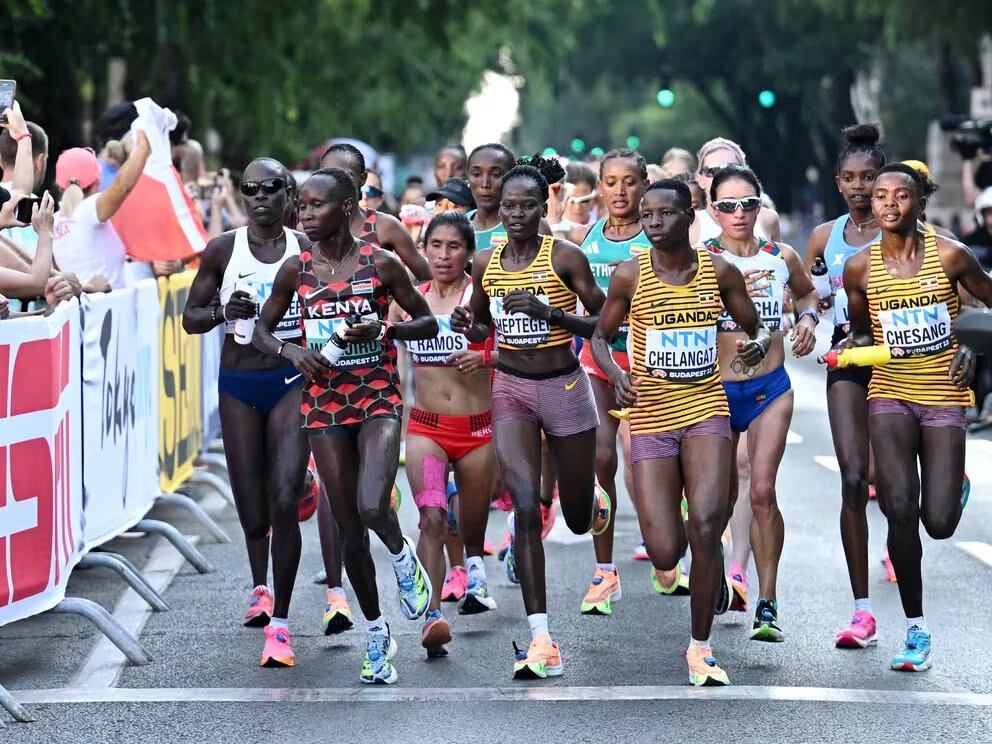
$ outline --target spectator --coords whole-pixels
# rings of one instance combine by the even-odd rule
[[[132,151],[107,191],[99,192],[100,166],[93,151],[87,148],[74,148],[61,153],[56,166],[56,181],[64,192],[55,229],[54,256],[59,269],[76,273],[83,284],[83,290],[89,292],[108,291],[126,286],[125,269],[126,256],[124,246],[113,227],[108,223],[134,188],[149,157],[150,147],[144,132],[138,130]]]
[[[19,190],[28,193],[37,193],[43,184],[47,167],[48,151],[48,136],[39,125],[24,120],[16,101],[14,107],[8,111],[7,122],[0,125],[3,129],[0,133],[0,166],[2,170],[0,185],[9,191]],[[30,262],[35,252],[38,234],[29,226],[4,229],[0,234],[13,244],[13,248],[25,262]],[[18,156],[23,147],[23,173],[17,174]],[[19,176],[18,183],[14,184],[15,176]]]
[[[181,162],[180,175],[187,191],[208,234],[208,239],[212,239],[225,231],[245,224],[246,218],[234,194],[234,189],[227,169],[222,169],[211,175],[206,172],[202,146],[196,140],[190,139],[186,142]]]
[[[975,199],[974,204],[977,225],[975,229],[962,238],[962,242],[969,246],[986,272],[992,270],[992,186],[980,192]]]
[[[62,278],[52,277],[52,260],[54,212],[54,201],[50,194],[46,191],[40,203],[34,205],[32,213],[32,225],[38,236],[36,243],[36,251],[28,272],[0,268],[0,292],[6,297],[30,299],[43,295],[53,278],[62,293],[62,282],[68,289],[68,283]],[[17,205],[26,195],[20,192],[12,193],[0,188],[0,229],[15,226],[24,227],[25,223],[16,220]],[[71,289],[67,291],[71,297]]]
[[[560,216],[551,212],[551,206],[557,206],[556,199],[549,200],[549,221],[556,236],[568,239],[579,238],[579,243],[593,221],[598,195],[598,178],[596,173],[589,165],[579,162],[571,162],[566,165],[565,193],[566,197]]]
[[[425,192],[422,181],[410,179],[409,178],[407,184],[402,193],[400,199],[400,209],[409,204],[417,205],[421,207],[425,206],[426,201]]]
[[[138,116],[136,108],[132,102],[123,102],[108,108],[98,119],[95,128],[100,149],[99,159],[101,170],[100,192],[109,189],[119,169],[123,164],[125,157],[124,149],[120,142],[129,131],[132,123]]]
[[[171,154],[173,165],[177,170],[181,170],[182,159],[187,149],[190,134],[192,127],[192,123],[189,117],[184,113],[178,110],[173,112],[177,118],[177,124],[175,128],[169,132],[169,138],[171,146]]]
[[[665,177],[672,178],[681,173],[688,171],[695,171],[697,163],[694,157],[689,151],[676,147],[668,149],[664,155],[660,165]]]
[[[433,215],[448,211],[454,211],[465,213],[472,209],[476,206],[467,182],[461,178],[451,178],[446,181],[438,188],[426,196],[426,200],[434,202]]]

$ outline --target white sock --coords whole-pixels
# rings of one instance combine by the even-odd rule
[[[854,606],[855,612],[861,611],[871,613],[871,603],[870,598],[865,597],[865,598],[854,599]]]
[[[596,563],[596,568],[609,572],[614,572],[616,569],[614,563]]]
[[[547,613],[537,613],[528,616],[528,621],[531,631],[533,640],[545,635],[550,636],[548,625],[548,617]]]
[[[328,590],[330,595],[340,597],[345,596],[344,588],[339,586],[340,587],[332,587]]]
[[[408,543],[404,540],[403,546],[399,554],[393,555],[391,554],[392,563],[395,571],[404,567],[413,558]]]
[[[288,618],[282,618],[272,617],[269,622],[270,626],[278,628],[284,628],[288,629]]]
[[[254,587],[252,591],[253,593],[257,590],[263,590],[271,594],[271,590],[268,586],[264,585],[258,585]]]
[[[916,627],[925,632],[929,632],[928,627],[923,617],[922,616],[918,617],[910,618],[908,616],[906,619],[906,624],[907,630],[915,626]]]
[[[507,529],[509,533],[512,540],[515,536],[515,523],[514,514],[512,511],[508,514],[507,521]]]
[[[480,573],[484,579],[485,577],[485,571],[483,557],[479,556],[473,557],[466,557],[466,567],[469,573],[476,572]]]
[[[385,629],[385,623],[383,617],[380,615],[379,617],[372,620],[366,620],[367,632],[371,635],[377,632],[380,632]]]
[[[691,649],[693,645],[698,646],[701,650],[706,651],[711,651],[711,647],[710,643],[708,639],[704,640],[698,640],[694,638],[690,637],[690,643],[689,648]]]

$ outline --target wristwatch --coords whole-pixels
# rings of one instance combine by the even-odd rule
[[[564,319],[565,313],[563,309],[559,307],[551,307],[549,314],[549,321],[556,325],[560,324],[563,319]]]
[[[394,338],[395,334],[394,324],[387,320],[380,320],[380,330],[376,340],[382,340],[387,337],[390,341]]]

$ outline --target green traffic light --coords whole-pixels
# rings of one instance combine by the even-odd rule
[[[572,151],[577,154],[582,152],[585,148],[585,142],[580,138],[577,137],[572,139],[570,146]]]
[[[626,140],[626,145],[630,148],[635,149],[639,148],[641,142],[640,138],[636,135],[629,135]]]
[[[671,107],[675,104],[676,96],[674,90],[667,88],[662,88],[657,94],[657,100],[660,105],[665,108]]]
[[[590,149],[589,154],[595,157],[599,157],[604,156],[605,152],[603,148],[597,146]]]
[[[765,108],[772,108],[776,102],[776,95],[773,91],[765,89],[759,92],[758,97],[759,105]]]
[[[548,147],[543,150],[542,155],[545,157],[553,157],[559,155],[556,149],[552,147]]]

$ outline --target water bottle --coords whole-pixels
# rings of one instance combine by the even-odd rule
[[[869,346],[865,347],[854,347],[840,351],[832,349],[823,355],[823,361],[829,369],[833,369],[856,366],[860,367],[871,366],[881,366],[887,364],[891,361],[891,349],[887,346]]]
[[[832,289],[827,266],[822,256],[816,256],[811,270],[812,280],[815,288],[821,299],[826,300],[832,295]]]
[[[255,316],[249,319],[236,319],[234,326],[234,334],[236,342],[243,345],[248,345],[252,343],[252,337],[256,322],[257,310],[257,305],[259,301],[259,297],[256,293],[253,284],[249,281],[244,282],[238,282],[235,287],[235,291],[245,291],[249,296],[250,301],[256,305]]]
[[[333,365],[337,363],[342,357],[347,349],[348,343],[343,336],[346,330],[356,325],[361,321],[360,316],[356,313],[351,313],[345,317],[344,322],[334,332],[331,337],[321,350],[321,354]]]

